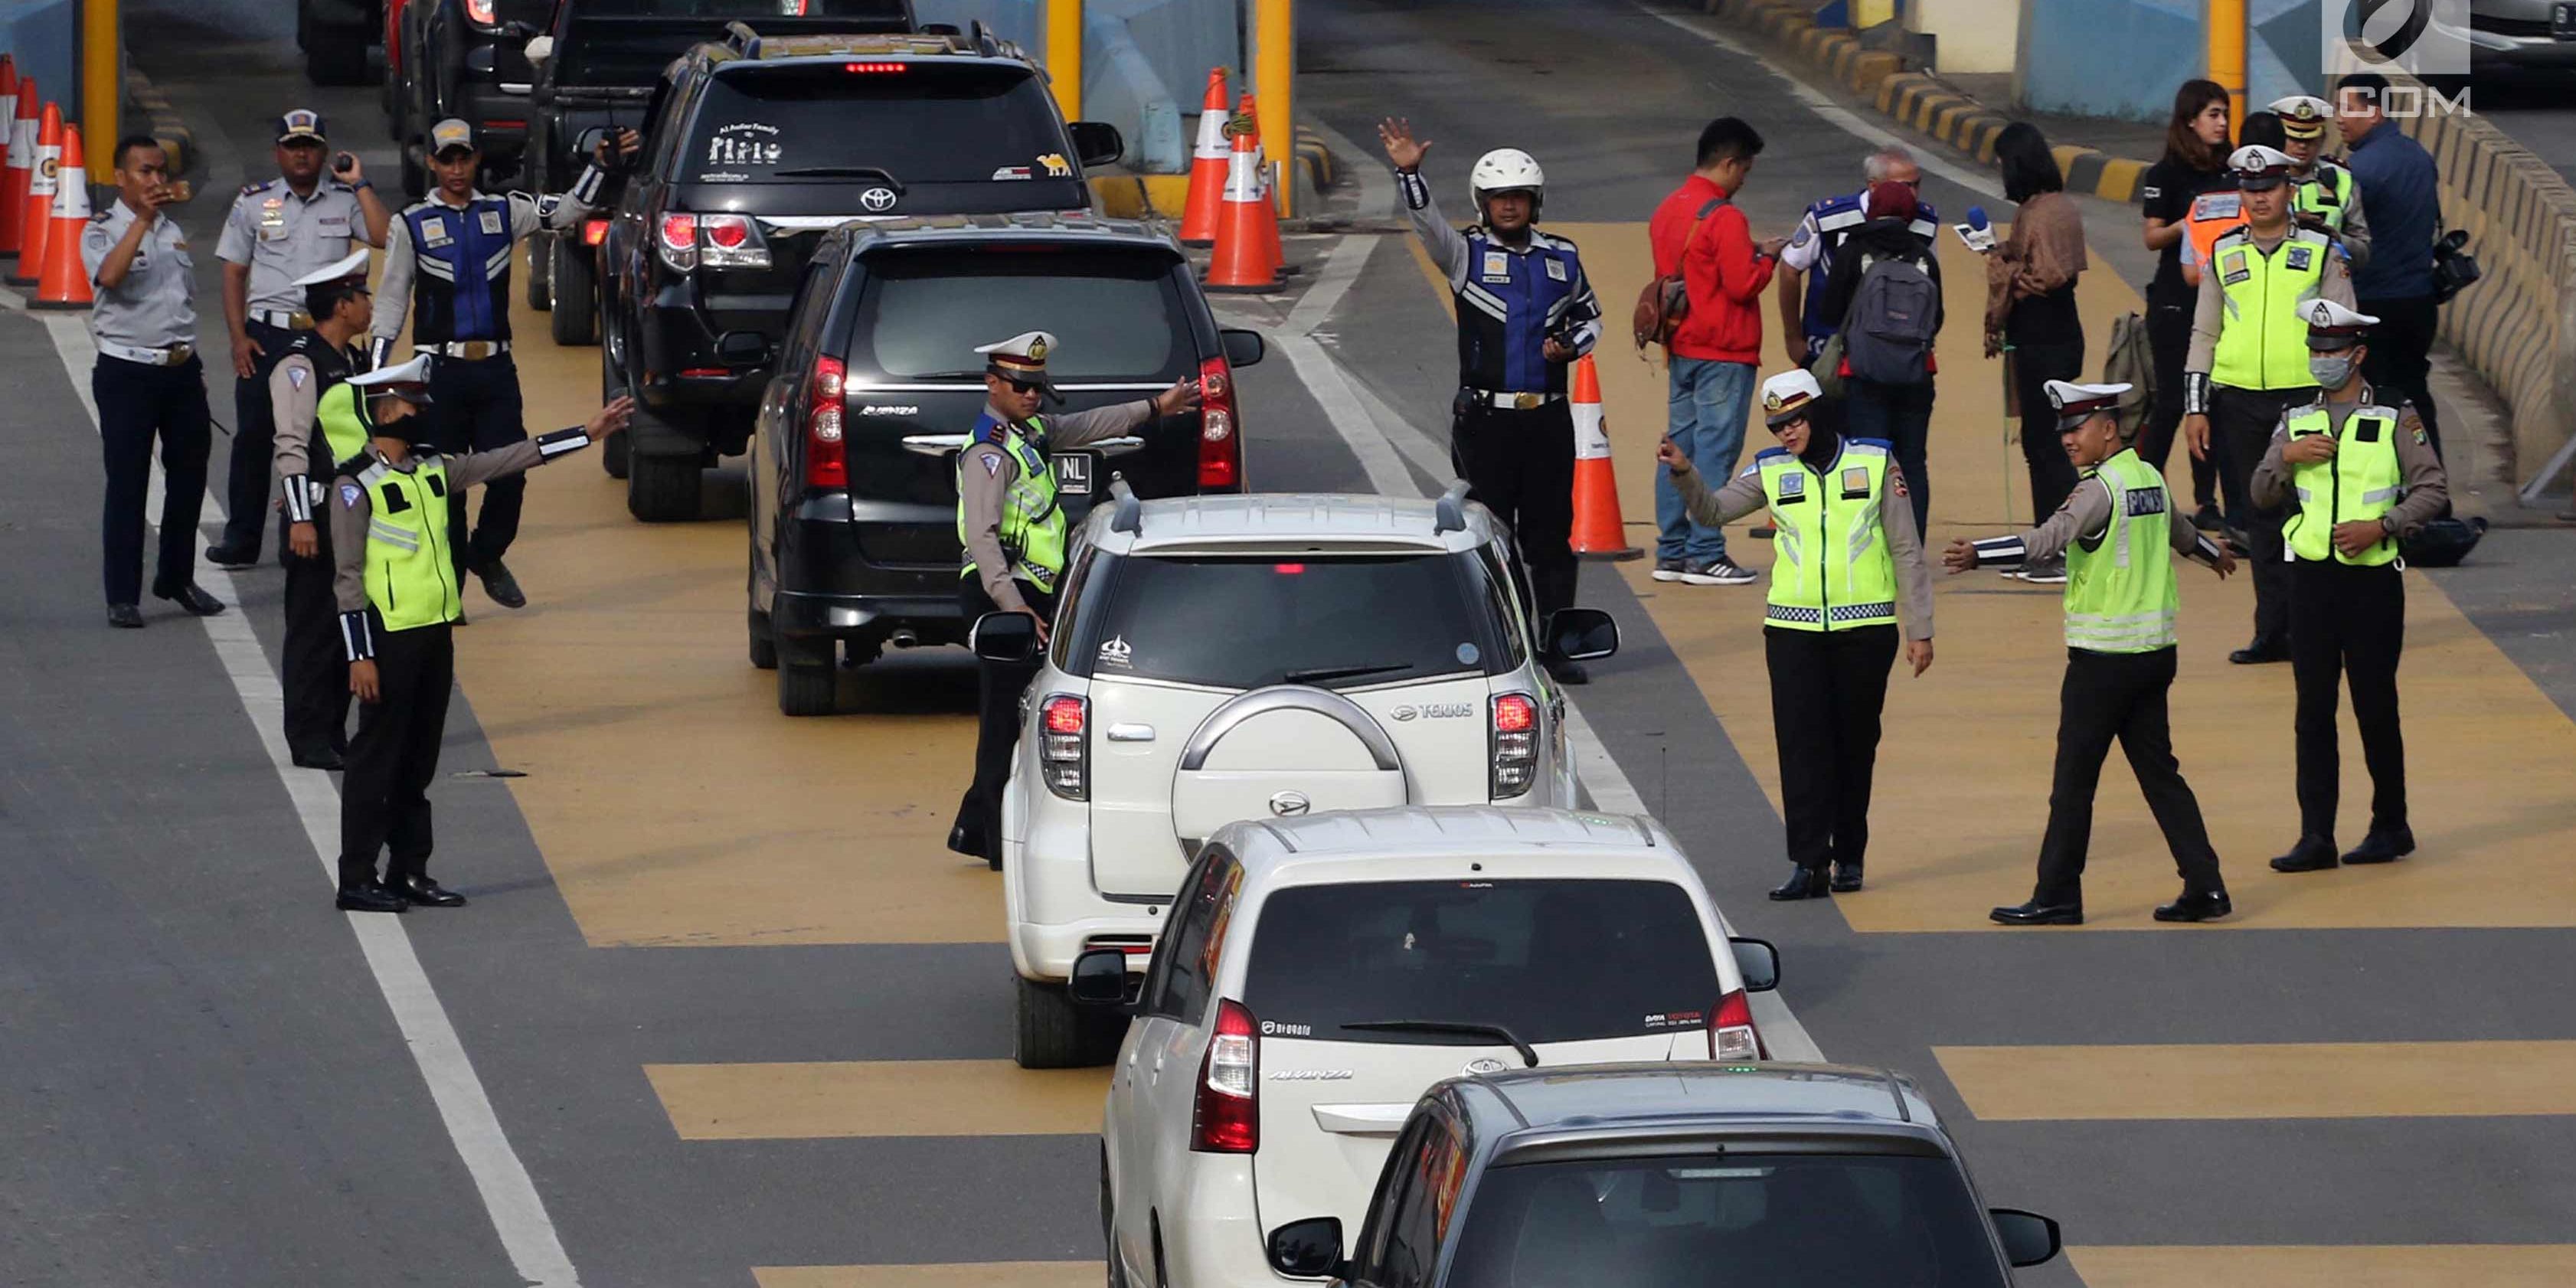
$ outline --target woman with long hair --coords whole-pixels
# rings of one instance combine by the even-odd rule
[[[2075,381],[2084,369],[2085,341],[2075,298],[2075,283],[2088,264],[2080,211],[2064,193],[2063,176],[2042,132],[2026,122],[2016,122],[1999,133],[1994,146],[2007,197],[2018,206],[2009,238],[1987,259],[1989,298],[1985,315],[1987,356],[2010,350],[2011,377],[2020,411],[2022,447],[2029,473],[2034,516],[2044,519],[2064,502],[2078,480],[2060,442],[2045,386],[2050,380]],[[2056,584],[2065,581],[2063,558],[2030,565],[2011,575],[2033,582]]]
[[[2211,80],[2185,81],[2176,92],[2162,158],[2141,177],[2145,248],[2159,253],[2157,268],[2145,294],[2155,380],[2154,401],[2137,445],[2142,458],[2161,471],[2166,463],[2184,409],[2183,372],[2196,293],[2185,280],[2179,262],[2193,203],[2201,194],[2234,186],[2234,174],[2225,164],[2230,153],[2230,100],[2225,89]],[[2218,480],[2214,466],[2203,458],[2190,458],[2197,526],[2213,526]]]

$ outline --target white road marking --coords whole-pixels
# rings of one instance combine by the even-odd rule
[[[401,918],[389,914],[344,913],[516,1272],[526,1283],[554,1288],[577,1288],[580,1280],[526,1168],[511,1145],[465,1050],[412,945]],[[282,733],[282,687],[248,621],[233,575],[201,559],[194,572],[199,583],[233,606],[226,614],[198,619],[304,827],[308,841],[336,890],[340,796],[327,774],[293,767]],[[95,432],[100,422],[88,382],[97,353],[84,319],[75,315],[44,315],[42,321]],[[157,522],[165,485],[157,467],[148,480],[147,524]],[[223,499],[209,485],[206,509],[222,515]],[[210,484],[221,471],[209,468]]]

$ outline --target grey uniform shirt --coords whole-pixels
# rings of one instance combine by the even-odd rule
[[[351,243],[370,244],[364,212],[355,187],[324,177],[309,196],[298,196],[282,178],[245,187],[233,202],[219,238],[217,256],[227,263],[248,265],[247,304],[253,314],[276,311],[293,313],[304,309],[304,288],[292,285],[298,279],[340,261],[351,253]]]
[[[2185,366],[2187,382],[2195,388],[2206,384],[2214,363],[2215,350],[2223,326],[2232,320],[2216,266],[2204,264],[2199,285],[2190,346]],[[2315,296],[2350,308],[2356,304],[2348,260],[2329,251],[2329,262],[2320,276]],[[2247,231],[2256,253],[2268,256],[2278,254],[2297,229],[2293,223],[2291,232],[2268,243]],[[2305,328],[2305,322],[2295,316],[2269,320],[2275,323]],[[2224,248],[2235,233],[2220,238],[2219,246]],[[2205,412],[2206,406],[2190,406],[2190,411]],[[2255,325],[2250,318],[2242,324]],[[2219,258],[2215,248],[2211,259]]]
[[[1005,498],[1019,477],[1019,465],[1010,453],[991,443],[974,443],[961,452],[958,471],[961,513],[966,517],[965,549],[986,592],[1002,610],[1017,611],[1028,608],[1011,574],[1012,565],[1005,557],[999,532]],[[1154,417],[1152,400],[1141,400],[1057,416],[1042,416],[1048,431],[1041,450],[1071,448],[1123,434]],[[985,413],[1000,421],[1009,419],[988,404]]]
[[[1884,500],[1897,504],[1881,504],[1880,521],[1893,561],[1904,637],[1909,641],[1933,639],[1933,596],[1928,570],[1900,468],[1889,459]],[[1694,523],[1715,528],[1765,508],[1768,503],[1758,464],[1749,466],[1712,493],[1695,469],[1671,476]]]
[[[2005,567],[2027,563],[2045,563],[2059,558],[2075,541],[2095,541],[2107,533],[2114,511],[2113,485],[2097,473],[2087,472],[2060,508],[2038,526],[2012,535],[1973,541],[1980,567]],[[2168,510],[2169,545],[2177,553],[2215,566],[2222,552],[2215,542],[2188,522],[2173,518]]]
[[[84,225],[80,250],[85,270],[91,277],[95,299],[90,318],[91,333],[100,341],[136,347],[159,349],[195,342],[195,317],[192,300],[192,261],[186,235],[166,213],[144,233],[124,278],[114,289],[97,283],[100,267],[139,216],[120,199]]]
[[[2449,504],[2446,473],[2436,453],[2430,448],[2424,426],[2410,403],[2399,405],[2395,444],[2402,477],[2401,498],[2380,520],[2390,534],[2403,535],[2440,516]],[[2294,467],[2284,461],[2283,452],[2288,440],[2287,414],[2275,430],[2264,457],[2252,473],[2249,491],[2255,504],[2268,509],[2293,504]],[[2324,401],[2332,432],[2339,436],[2352,413],[2360,407],[2377,403],[2368,385],[2362,385],[2358,399],[2346,402]]]
[[[372,339],[389,344],[401,331],[411,308],[413,279],[417,271],[416,250],[411,241],[408,212],[428,207],[464,208],[445,201],[442,193],[434,192],[427,198],[395,214],[389,222],[382,275],[375,293],[377,300],[393,302],[393,307],[377,307],[371,327]],[[544,197],[516,191],[505,194],[509,212],[509,235],[514,242],[542,229],[563,230],[577,225],[589,212],[602,184],[602,173],[595,166],[586,168],[571,191],[558,197]],[[466,205],[491,198],[478,190],[469,194]]]

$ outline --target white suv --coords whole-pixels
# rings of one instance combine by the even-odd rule
[[[1570,807],[1579,803],[1559,692],[1536,660],[1543,639],[1575,658],[1605,657],[1617,648],[1616,624],[1599,610],[1564,609],[1539,632],[1526,620],[1507,537],[1485,508],[1465,501],[1463,483],[1435,502],[1367,496],[1255,495],[1138,501],[1117,483],[1075,538],[1047,660],[1025,694],[1023,732],[1001,815],[1008,937],[1018,978],[1015,1054],[1025,1068],[1100,1063],[1114,1049],[1122,1025],[1074,1007],[1062,986],[1076,955],[1091,947],[1120,948],[1141,964],[1199,842],[1230,821],[1405,804],[1496,804]],[[976,650],[998,658],[1028,647],[1026,617],[995,614],[977,625]]]
[[[1113,1067],[1103,1124],[1103,1214],[1111,1285],[1239,1285],[1271,1282],[1263,1222],[1329,1214],[1356,1230],[1390,1144],[1425,1089],[1445,1078],[1525,1067],[1763,1057],[1747,994],[1776,985],[1777,955],[1766,942],[1729,939],[1718,910],[1669,834],[1652,820],[1551,810],[1417,807],[1233,824],[1209,839],[1186,878],[1173,929],[1154,951],[1141,999],[1127,1003],[1124,961],[1113,950],[1091,950],[1076,963],[1071,991],[1086,1003],[1135,1017]]]

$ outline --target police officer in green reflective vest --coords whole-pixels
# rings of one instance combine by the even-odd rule
[[[414,436],[433,432],[417,409],[428,400],[429,355],[346,380],[366,401],[366,448],[337,465],[329,500],[336,596],[350,689],[361,704],[359,727],[349,747],[342,789],[342,839],[337,906],[350,911],[402,912],[412,905],[451,907],[466,902],[425,873],[434,838],[427,792],[436,772],[453,679],[452,624],[460,614],[462,591],[452,552],[447,497],[477,483],[515,475],[624,429],[632,411],[632,399],[620,397],[584,425],[525,439],[491,451],[448,456],[415,448]],[[391,850],[383,880],[377,879],[376,856]]]
[[[2294,218],[2303,226],[2329,233],[2340,242],[2355,272],[2361,271],[2371,256],[2372,236],[2358,189],[2358,181],[2349,169],[2322,158],[2325,131],[2335,114],[2332,105],[2314,96],[2296,95],[2274,101],[2269,109],[2279,117],[2284,133],[2284,152],[2296,163],[2292,175]]]
[[[295,281],[313,326],[295,333],[269,371],[267,404],[273,417],[272,468],[280,480],[285,624],[281,661],[285,739],[295,766],[328,771],[343,768],[350,694],[336,628],[335,567],[324,524],[315,521],[338,463],[363,452],[368,437],[362,401],[342,382],[364,368],[364,352],[355,342],[365,335],[373,313],[367,284],[368,254],[362,250]]]
[[[958,534],[965,553],[959,595],[963,619],[970,625],[986,613],[1000,611],[1030,614],[1043,643],[1051,622],[1058,579],[1065,569],[1067,525],[1048,453],[1119,436],[1157,419],[1196,409],[1201,399],[1196,380],[1184,380],[1153,397],[1059,416],[1040,416],[1040,400],[1064,401],[1048,382],[1046,362],[1058,341],[1048,332],[1032,331],[974,350],[986,358],[988,402],[957,459]],[[1037,665],[980,661],[979,728],[972,783],[963,797],[947,844],[955,852],[983,857],[997,871],[1001,865],[1000,805],[1018,735],[1019,701]]]
[[[2304,310],[2313,372],[2322,392],[2317,401],[2287,412],[2250,484],[2257,503],[2287,508],[2292,658],[2296,688],[2296,780],[2302,832],[2292,851],[2271,861],[2274,870],[2290,873],[2395,861],[2415,848],[2408,817],[2396,676],[2403,644],[2404,604],[2398,537],[2443,513],[2449,501],[2445,472],[2412,405],[2383,403],[2358,374],[2374,317],[2322,300]],[[2347,681],[2374,789],[2369,830],[2358,847],[2338,857],[2334,841],[2339,785],[2338,680]]]
[[[1743,473],[1711,492],[1685,453],[1667,437],[1657,451],[1694,521],[1712,528],[1766,508],[1778,533],[1764,628],[1790,876],[1769,897],[1786,902],[1860,890],[1863,881],[1869,810],[1888,677],[1898,652],[1901,620],[1905,658],[1917,677],[1933,663],[1932,591],[1904,478],[1883,441],[1843,438],[1810,419],[1822,406],[1821,389],[1811,373],[1794,369],[1766,380],[1761,402],[1779,446],[1763,450]]]
[[[2156,920],[2196,922],[2224,917],[2233,911],[2201,813],[2172,753],[2167,697],[2176,674],[2178,597],[2170,551],[2203,560],[2223,578],[2236,568],[2232,554],[2187,523],[2175,522],[2162,474],[2139,456],[2123,435],[2118,403],[2132,386],[2051,381],[2047,386],[2063,445],[2083,477],[2065,503],[2039,527],[2008,536],[1951,543],[1943,558],[1951,573],[2065,556],[2069,578],[2063,593],[2067,653],[2049,813],[2033,896],[2022,905],[1993,908],[1990,918],[2005,925],[2083,924],[2081,887],[2101,766],[2115,737],[2120,743],[2184,880],[2181,897],[2154,910]]]

